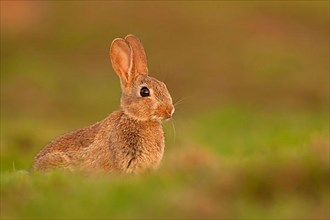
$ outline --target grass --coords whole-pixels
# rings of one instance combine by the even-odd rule
[[[175,168],[171,170],[162,170],[158,173],[145,176],[135,177],[96,176],[87,178],[70,174],[52,173],[46,175],[19,173],[4,173],[2,177],[2,199],[7,202],[2,203],[2,218],[50,218],[101,218],[222,218],[273,218],[286,219],[299,218],[310,219],[327,218],[329,201],[328,179],[327,174],[329,170],[327,166],[312,158],[308,160],[296,158],[291,158],[286,160],[274,158],[270,161],[246,161],[240,164],[222,163],[221,169],[215,169],[209,165],[201,164]]]

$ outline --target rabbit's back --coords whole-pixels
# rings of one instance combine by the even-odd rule
[[[98,123],[70,132],[56,138],[50,143],[46,146],[36,155],[34,165],[33,163],[33,168],[37,170],[46,170],[54,168],[74,169],[74,161],[79,160],[79,156],[81,151],[88,148],[93,142],[100,128],[100,121]]]

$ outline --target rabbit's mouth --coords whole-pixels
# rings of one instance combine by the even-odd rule
[[[153,118],[156,119],[163,121],[163,120],[167,120],[171,119],[175,111],[175,109],[173,105],[171,104],[169,105],[162,105],[158,106],[158,107],[155,112],[155,114]]]

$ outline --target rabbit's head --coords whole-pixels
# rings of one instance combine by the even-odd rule
[[[121,102],[121,108],[125,114],[134,119],[144,121],[149,120],[160,121],[171,118],[174,112],[174,108],[171,97],[164,83],[148,75],[147,61],[144,49],[139,39],[132,35],[128,35],[125,39],[118,38],[112,41],[110,52],[110,57],[112,65],[115,71],[120,78],[122,91]]]

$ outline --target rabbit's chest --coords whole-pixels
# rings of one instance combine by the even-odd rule
[[[116,165],[120,170],[130,173],[142,172],[146,170],[152,169],[156,169],[162,158],[164,150],[164,138],[163,131],[161,125],[153,124],[135,124],[132,126],[126,126],[118,130],[117,139],[119,148],[117,148],[114,157]]]

